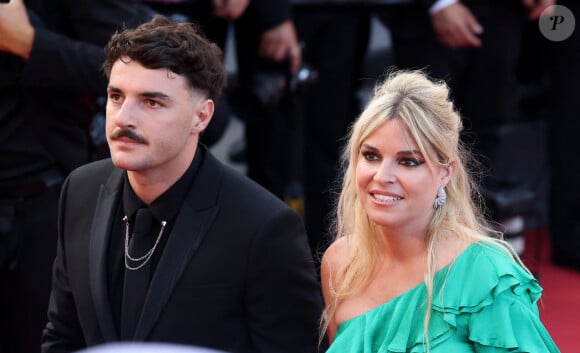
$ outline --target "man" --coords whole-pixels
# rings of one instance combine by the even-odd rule
[[[46,315],[51,287],[51,266],[55,256],[57,233],[57,210],[60,187],[66,175],[75,168],[90,161],[94,151],[89,134],[89,127],[92,115],[91,103],[96,96],[104,93],[107,81],[101,70],[104,46],[113,33],[124,25],[133,27],[146,17],[146,9],[128,0],[69,0],[63,1],[11,0],[0,4],[0,289],[0,353],[38,353],[40,349],[40,338],[47,319]]]
[[[211,119],[216,101],[225,83],[225,73],[219,48],[200,36],[193,25],[186,23],[175,24],[163,16],[155,16],[150,22],[114,35],[108,45],[104,68],[109,79],[106,129],[111,158],[83,166],[72,173],[64,183],[59,208],[59,231],[48,323],[43,335],[42,352],[68,352],[111,341],[152,341],[188,344],[232,352],[313,352],[317,350],[317,324],[322,308],[321,297],[303,225],[298,215],[281,201],[247,178],[219,163],[198,141]],[[136,249],[142,227],[149,242],[140,251]]]

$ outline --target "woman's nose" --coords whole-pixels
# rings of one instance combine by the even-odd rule
[[[395,181],[396,179],[396,167],[392,162],[388,161],[383,161],[378,168],[375,174],[374,179],[377,181],[384,183],[390,183]]]

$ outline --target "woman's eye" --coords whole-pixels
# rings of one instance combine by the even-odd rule
[[[415,167],[421,165],[423,162],[417,159],[413,158],[405,158],[400,161],[400,164],[409,167]]]
[[[362,152],[362,156],[368,161],[374,161],[379,159],[379,158],[374,152],[366,151],[367,152]]]

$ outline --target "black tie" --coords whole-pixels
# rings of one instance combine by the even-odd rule
[[[149,284],[151,265],[148,257],[140,261],[133,261],[127,257],[137,258],[143,257],[151,248],[151,231],[153,220],[153,216],[148,208],[141,208],[137,210],[133,228],[133,233],[130,238],[128,249],[128,254],[125,254],[125,261],[126,265],[125,272],[123,294],[121,325],[121,340],[132,340],[134,336],[137,323],[139,320],[147,292]]]

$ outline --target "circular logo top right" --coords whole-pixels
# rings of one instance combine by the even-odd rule
[[[547,39],[558,42],[566,39],[571,36],[575,28],[575,17],[571,10],[562,5],[554,5],[548,7],[543,11],[539,20],[539,28],[541,32]]]

